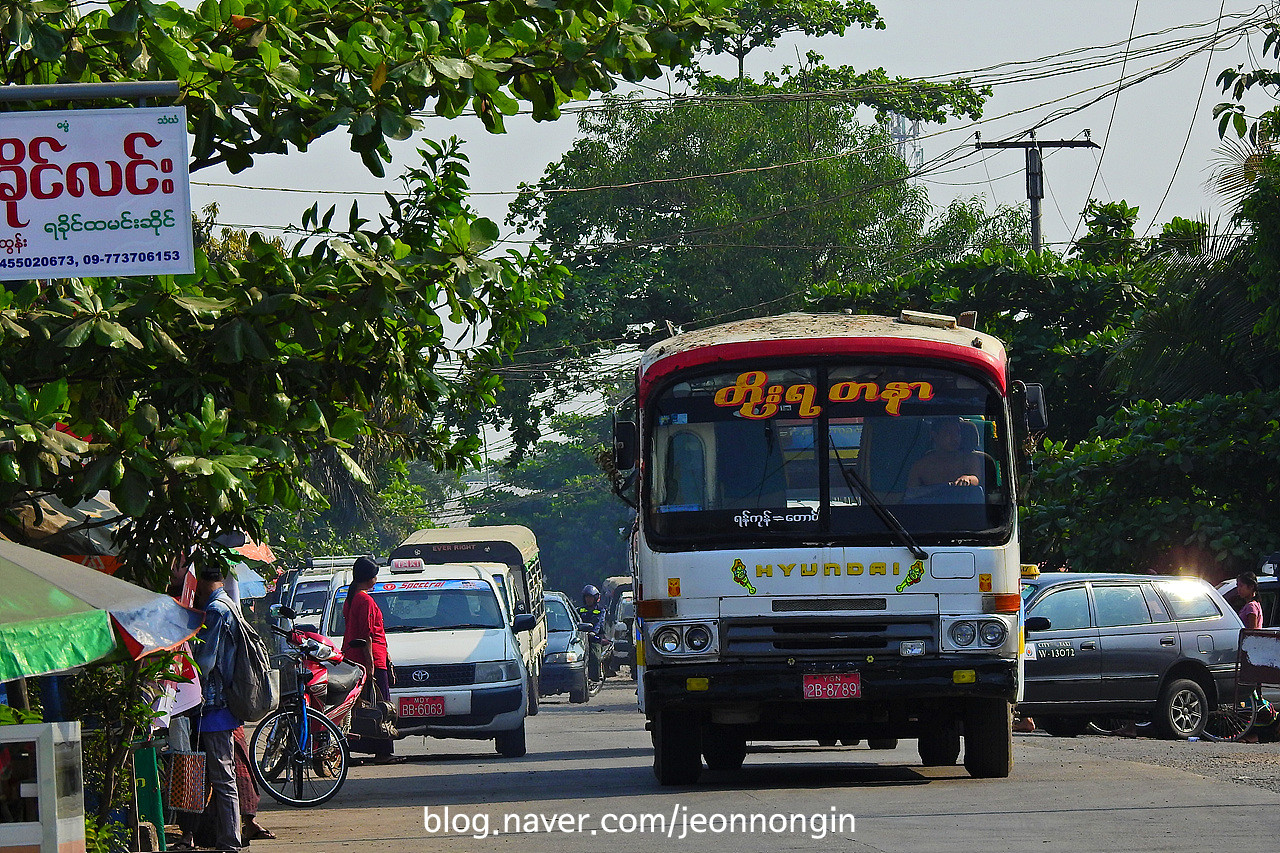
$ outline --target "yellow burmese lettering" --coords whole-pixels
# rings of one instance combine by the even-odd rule
[[[870,563],[868,575],[887,575],[887,567],[886,563],[880,562]]]
[[[810,564],[800,563],[802,576],[814,576],[817,572],[817,563]]]
[[[811,384],[798,384],[788,388],[786,394],[786,400],[791,403],[800,403],[798,415],[803,418],[810,418],[818,416],[822,412],[822,407],[813,405],[817,394],[817,388]]]
[[[848,563],[846,566],[846,575],[861,575],[865,569],[861,563]]]
[[[783,572],[784,576],[789,577],[791,573],[795,568],[795,564],[778,564],[778,568]]]

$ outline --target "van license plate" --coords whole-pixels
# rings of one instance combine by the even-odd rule
[[[440,717],[445,716],[445,707],[444,696],[417,696],[415,697],[402,697],[399,701],[399,717]]]
[[[804,699],[838,699],[861,698],[860,674],[856,673],[837,674],[803,675],[803,682]]]

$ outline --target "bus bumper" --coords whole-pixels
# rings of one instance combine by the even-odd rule
[[[900,708],[943,707],[959,699],[981,698],[1015,701],[1018,688],[1018,667],[1016,659],[953,656],[933,659],[878,661],[802,661],[710,662],[649,666],[644,673],[645,703],[648,716],[660,710],[680,709],[696,712],[732,708],[744,710],[790,708],[838,709],[855,714]],[[805,698],[804,675],[853,674],[859,675],[860,696],[849,699]]]

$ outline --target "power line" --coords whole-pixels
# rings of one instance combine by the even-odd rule
[[[1096,169],[1086,197],[1086,209],[1082,211],[1071,236],[1074,241],[1087,210],[1088,200],[1092,198],[1094,186],[1101,171],[1102,164],[1111,130],[1113,126],[1120,94],[1122,90],[1128,59],[1128,43],[1132,42],[1140,4],[1140,0],[1134,0],[1134,7],[1129,36],[1129,41],[1126,45],[1126,49],[1124,61],[1121,66],[1120,77],[1116,87],[1116,91],[1101,150],[1098,156]]]

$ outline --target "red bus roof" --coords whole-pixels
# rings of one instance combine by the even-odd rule
[[[643,405],[654,386],[669,374],[696,366],[749,359],[807,355],[858,354],[922,357],[954,361],[980,370],[994,382],[1003,394],[1007,389],[1007,354],[998,338],[964,327],[947,328],[870,315],[792,313],[778,316],[751,319],[681,334],[655,344],[643,355],[639,369],[638,401]]]

